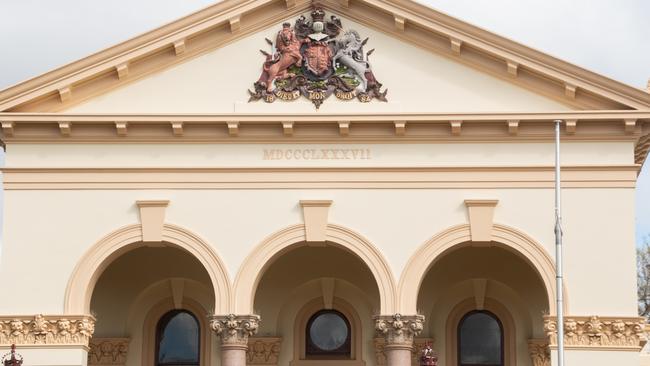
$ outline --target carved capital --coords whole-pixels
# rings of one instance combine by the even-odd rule
[[[551,366],[550,353],[549,342],[545,339],[530,339],[528,342],[528,348],[532,363],[533,366]]]
[[[230,314],[225,316],[215,316],[210,319],[210,327],[215,333],[221,337],[222,345],[240,345],[247,346],[249,337],[256,334],[259,326],[260,318],[258,315],[238,315]]]
[[[282,338],[274,337],[248,337],[248,349],[246,354],[247,360],[247,365],[277,365],[279,361],[279,357],[281,342]]]
[[[33,317],[0,317],[0,345],[7,346],[12,344],[21,345],[37,344],[58,345],[79,345],[88,346],[90,339],[94,333],[95,321],[94,317],[90,316],[69,316],[65,317],[55,316],[44,316],[39,314]]]
[[[641,349],[646,341],[644,330],[645,322],[644,318],[637,317],[619,318],[608,318],[596,316],[589,317],[566,317],[564,321],[564,342],[565,346],[575,348],[596,348],[603,347],[621,349]],[[545,317],[544,324],[544,329],[551,347],[557,347],[557,334],[558,326],[556,317]]]
[[[129,338],[94,338],[90,340],[88,355],[88,365],[125,365],[128,350]]]
[[[425,318],[423,315],[417,315],[405,316],[400,314],[396,314],[391,316],[375,316],[375,328],[377,333],[384,336],[386,346],[397,345],[406,345],[411,346],[413,343],[413,339],[420,334],[423,329],[423,325]]]

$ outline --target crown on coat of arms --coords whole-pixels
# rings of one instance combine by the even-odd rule
[[[311,15],[313,22],[323,22],[325,17],[325,13],[322,8],[316,8],[312,11]]]

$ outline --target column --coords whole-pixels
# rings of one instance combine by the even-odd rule
[[[211,328],[221,339],[221,353],[222,357],[221,366],[246,366],[246,353],[248,346],[248,337],[256,334],[259,326],[260,317],[257,315],[237,315],[231,314],[224,316],[215,316],[211,318],[210,323]]]
[[[393,315],[384,315],[375,317],[375,327],[378,333],[385,337],[384,353],[386,354],[386,358],[387,366],[411,366],[411,359],[414,337],[420,334],[423,328],[423,323],[426,318],[422,315],[413,315],[407,316],[399,314]]]

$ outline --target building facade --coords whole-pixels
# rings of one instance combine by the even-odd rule
[[[558,326],[564,326],[567,365],[639,365],[645,321],[637,316],[634,225],[634,191],[637,175],[650,147],[650,94],[580,68],[407,0],[227,0],[116,46],[0,92],[0,119],[5,147],[3,239],[0,272],[5,295],[0,303],[0,349],[15,344],[26,365],[411,366],[428,343],[443,366],[555,366]],[[554,120],[562,120],[562,206],[565,249],[564,324],[557,325],[554,246]]]

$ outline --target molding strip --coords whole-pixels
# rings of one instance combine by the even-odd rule
[[[643,317],[611,317],[589,316],[566,316],[564,323],[564,341],[567,349],[598,349],[639,351],[646,344],[645,326],[647,320]],[[544,316],[544,329],[551,349],[557,349],[557,317]]]
[[[482,189],[505,188],[526,188],[549,189],[554,187],[554,170],[552,166],[537,167],[467,167],[375,168],[362,167],[352,168],[3,168],[4,190],[112,189],[123,190],[132,189],[300,189],[370,189],[456,189],[471,188]],[[640,165],[624,165],[620,166],[563,166],[563,188],[634,188]]]

